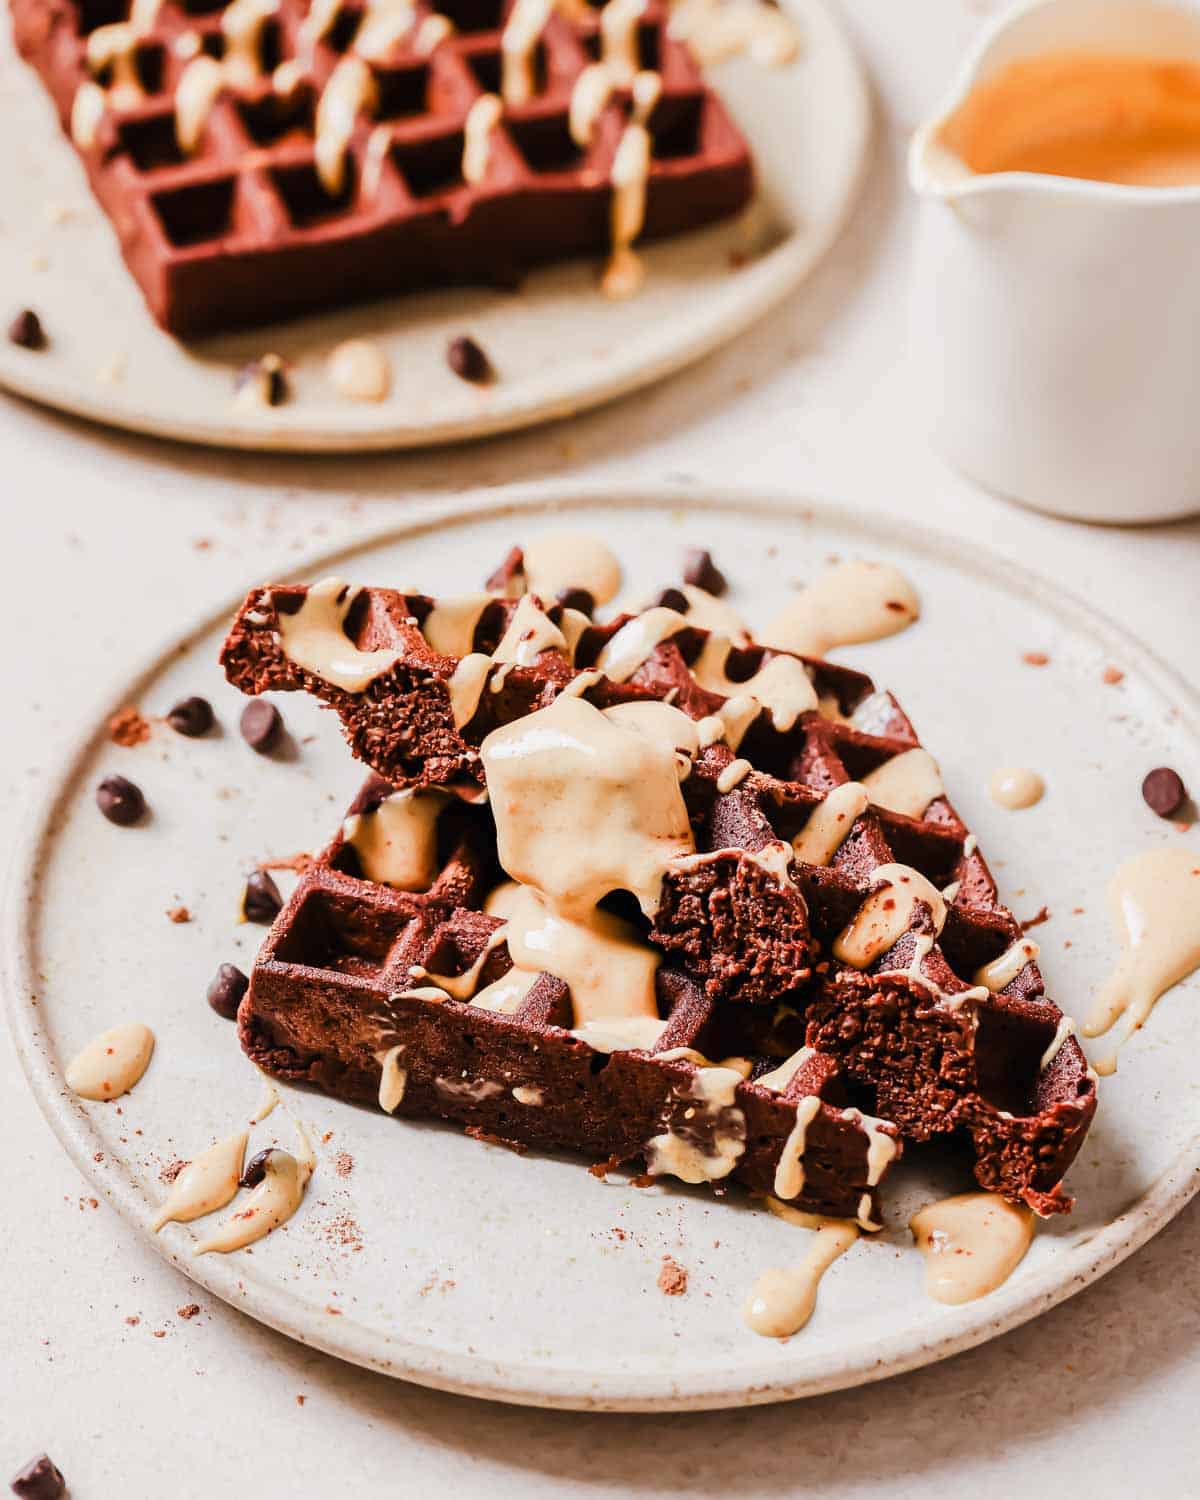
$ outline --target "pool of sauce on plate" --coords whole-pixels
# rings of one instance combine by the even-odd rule
[[[1011,62],[977,85],[941,129],[940,141],[975,173],[1018,171],[1144,187],[1200,185],[1200,62],[1158,57],[1073,51],[1051,53]]]

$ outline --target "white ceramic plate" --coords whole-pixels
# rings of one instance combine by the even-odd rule
[[[244,1255],[192,1259],[193,1229],[174,1225],[153,1244],[212,1292],[301,1340],[365,1365],[432,1385],[524,1403],[663,1411],[768,1401],[868,1381],[962,1350],[1044,1310],[1104,1272],[1160,1228],[1196,1188],[1195,980],[1166,998],[1102,1091],[1098,1121],[1068,1181],[1080,1200],[1075,1215],[1046,1224],[1010,1283],[986,1300],[953,1309],[928,1301],[904,1224],[921,1201],[959,1186],[941,1170],[906,1162],[886,1192],[888,1231],[858,1245],[827,1274],[812,1323],[788,1343],[762,1340],[743,1327],[739,1304],[759,1270],[802,1255],[808,1236],[760,1211],[678,1186],[634,1190],[623,1178],[600,1183],[573,1160],[512,1155],[435,1124],[408,1124],[292,1089],[285,1101],[323,1144],[307,1205],[290,1225]],[[895,689],[940,759],[953,799],[978,835],[1018,916],[1049,904],[1053,919],[1038,931],[1048,985],[1067,1010],[1079,1015],[1113,958],[1102,889],[1116,863],[1143,847],[1183,837],[1148,813],[1137,791],[1147,766],[1166,762],[1200,785],[1200,722],[1196,694],[1111,623],[1005,560],[831,507],[738,493],[701,500],[664,488],[653,490],[461,498],[351,551],[287,574],[310,577],[332,566],[355,581],[420,584],[434,593],[474,586],[512,542],[563,515],[614,538],[626,562],[629,600],[671,580],[686,542],[711,545],[752,622],[771,614],[794,579],[813,575],[833,552],[894,559],[915,579],[925,603],[922,621],[902,636],[843,654]],[[185,692],[209,695],[224,727],[219,736],[188,742],[159,726],[150,744],[124,751],[105,740],[103,712],[83,728],[16,857],[9,932],[11,1017],[26,1071],[47,1117],[82,1172],[141,1229],[163,1196],[161,1165],[193,1154],[249,1116],[260,1088],[229,1027],[206,1008],[203,989],[219,960],[250,964],[261,930],[234,922],[241,877],[256,859],[316,846],[327,838],[360,779],[331,717],[297,696],[280,700],[297,745],[290,760],[256,757],[235,733],[242,700],[224,685],[214,659],[229,610],[160,646],[146,671],[126,678],[104,708],[132,701],[157,714]],[[82,1103],[63,1088],[62,1065],[93,1034],[126,1018],[149,1022],[160,1041],[148,1075],[120,1107]],[[143,785],[154,812],[144,828],[110,827],[92,804],[95,781],[117,769]],[[1010,814],[990,804],[983,787],[998,763],[1038,766],[1050,788],[1038,808]],[[668,1299],[655,1286],[666,1253],[690,1271],[688,1294]],[[291,1134],[282,1109],[256,1130],[251,1149]],[[1128,674],[1117,688],[1100,680],[1110,660]],[[163,913],[183,902],[195,918],[174,926]],[[1020,661],[1033,648],[1052,656],[1041,670]],[[353,1157],[352,1173],[338,1176],[337,1153]]]
[[[785,0],[804,34],[805,52],[795,64],[774,70],[738,59],[713,69],[711,77],[752,144],[761,188],[743,219],[646,249],[647,285],[629,302],[610,302],[598,290],[598,263],[575,263],[538,272],[517,295],[457,290],[408,297],[182,347],[154,325],[35,74],[14,57],[6,26],[0,50],[0,108],[6,122],[6,149],[0,156],[0,197],[6,205],[0,248],[0,278],[12,305],[38,308],[53,342],[49,350],[35,354],[0,341],[0,383],[39,400],[117,426],[216,445],[279,450],[360,450],[408,447],[475,437],[577,412],[661,378],[735,337],[797,286],[832,242],[850,207],[861,175],[870,133],[870,100],[860,65],[822,0]],[[376,339],[392,358],[392,395],[378,405],[349,403],[333,391],[323,370],[327,354],[340,340],[361,335]],[[269,349],[294,365],[294,400],[278,408],[248,412],[232,406],[233,372]],[[443,354],[449,338],[470,331],[491,354],[501,378],[485,389],[470,385],[450,373]],[[730,268],[733,253],[753,256],[740,270]]]

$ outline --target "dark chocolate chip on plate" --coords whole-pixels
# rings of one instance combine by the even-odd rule
[[[239,1005],[249,986],[249,978],[235,965],[226,962],[221,964],[209,985],[206,993],[209,1006],[221,1017],[228,1020],[236,1020]]]
[[[687,613],[689,606],[689,601],[682,591],[673,587],[669,587],[662,590],[653,602],[657,606],[667,608],[680,613]]]
[[[243,366],[235,377],[235,390],[239,404],[250,405],[279,406],[288,400],[290,392],[283,360],[277,354],[268,354]]]
[[[283,723],[279,710],[271,703],[263,699],[254,699],[245,706],[240,717],[239,726],[242,737],[251,748],[260,753],[265,753],[271,749],[278,739]]]
[[[586,589],[578,587],[572,587],[560,591],[555,601],[565,609],[572,609],[591,617],[595,608],[595,601],[591,592]]]
[[[187,737],[199,737],[207,733],[214,723],[214,715],[210,703],[204,698],[197,696],[190,696],[176,703],[167,713],[166,720],[170,727],[178,733]]]
[[[33,310],[27,308],[20,311],[9,326],[8,337],[11,343],[20,347],[31,350],[43,350],[48,342],[41,320]]]
[[[480,345],[469,336],[460,336],[453,339],[447,347],[446,356],[450,369],[461,378],[472,383],[483,384],[495,379],[495,372],[490,360]]]
[[[66,1494],[66,1485],[63,1476],[51,1459],[44,1453],[29,1461],[10,1481],[11,1491],[23,1500],[58,1500]]]
[[[711,554],[707,549],[693,548],[686,553],[683,575],[685,582],[716,596],[724,594],[728,586],[727,581],[714,562]]]
[[[1158,767],[1148,773],[1142,782],[1142,795],[1148,806],[1159,816],[1165,818],[1173,817],[1183,806],[1187,798],[1187,791],[1182,779],[1176,771],[1168,767]]]
[[[119,826],[129,826],[135,823],[144,815],[146,808],[145,796],[137,785],[120,775],[112,775],[102,780],[96,790],[96,801],[100,811],[107,820]]]
[[[244,1188],[251,1188],[257,1186],[263,1179],[265,1175],[266,1164],[276,1148],[269,1147],[260,1151],[246,1164],[240,1180],[240,1185]]]
[[[275,881],[267,871],[258,870],[249,876],[244,887],[242,907],[244,916],[248,921],[266,925],[271,923],[282,907],[282,896]]]

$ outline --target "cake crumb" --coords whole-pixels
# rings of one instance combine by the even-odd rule
[[[668,1254],[663,1256],[662,1263],[657,1280],[658,1289],[666,1296],[674,1297],[684,1295],[688,1288],[688,1271]]]
[[[1022,654],[1022,660],[1027,664],[1032,666],[1041,667],[1050,663],[1050,657],[1048,653],[1041,651],[1028,651]]]
[[[108,729],[110,741],[120,746],[130,748],[146,741],[150,736],[151,728],[149,723],[135,706],[130,705],[122,708],[109,719]]]
[[[305,1394],[298,1394],[295,1397],[296,1404],[301,1407],[305,1405],[307,1398]]]
[[[138,1315],[127,1315],[124,1320],[126,1324],[131,1327],[139,1326],[141,1320]]]
[[[1043,905],[1032,917],[1020,922],[1020,931],[1024,933],[1050,920],[1050,914],[1047,906]]]
[[[313,854],[306,852],[299,852],[293,855],[259,861],[257,867],[262,870],[286,870],[301,874],[305,874],[314,862]]]
[[[181,905],[167,909],[166,915],[173,924],[183,924],[188,923],[191,919],[191,914],[189,909],[185,906]]]
[[[1108,685],[1114,685],[1118,684],[1124,680],[1125,674],[1123,670],[1109,663],[1104,669],[1102,675],[1102,681]]]
[[[189,1321],[198,1315],[202,1310],[200,1304],[194,1302],[177,1307],[177,1316],[184,1321]]]

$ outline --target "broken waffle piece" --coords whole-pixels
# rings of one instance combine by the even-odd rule
[[[747,144],[672,28],[665,0],[587,7],[532,0],[456,0],[443,8],[309,0],[236,0],[226,5],[163,0],[94,9],[77,0],[11,0],[17,49],[40,75],[103,208],[120,230],[121,249],[154,317],[174,335],[192,337],[438,284],[511,282],[532,266],[691,230],[738,213],[751,196],[754,175]]]
[[[265,947],[242,1012],[242,1041],[259,1066],[356,1098],[377,1096],[385,1057],[406,1073],[394,1112],[435,1113],[519,1144],[572,1146],[594,1159],[641,1160],[690,1181],[735,1179],[811,1210],[878,1224],[872,1193],[902,1139],[954,1134],[971,1141],[980,1183],[1046,1213],[1071,1206],[1059,1186],[1095,1112],[1095,1081],[1043,988],[1035,957],[899,704],[863,675],[828,663],[721,638],[662,605],[600,625],[529,594],[440,600],[331,582],[253,592],[224,646],[226,672],[245,691],[305,688],[335,706],[354,750],[388,779],[367,784],[346,827],[301,883]],[[389,882],[366,824],[383,813],[406,824],[420,807],[420,878]],[[826,1105],[866,1133],[877,1171],[853,1169],[849,1150],[820,1168]],[[324,1018],[347,1025],[350,1006],[319,1002],[332,970],[363,984],[351,1046]],[[700,1074],[664,1084],[663,1056],[684,1046]],[[762,1076],[776,1079],[785,1116],[761,1110]],[[785,1168],[790,1138],[799,1181]]]

